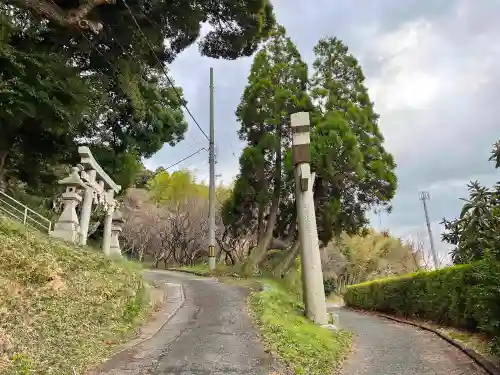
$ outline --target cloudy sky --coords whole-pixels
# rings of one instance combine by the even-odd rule
[[[311,64],[313,57],[312,48],[322,36],[336,36],[344,41],[362,65],[371,97],[380,116],[380,128],[385,137],[387,149],[396,157],[399,184],[392,215],[373,216],[372,224],[378,228],[388,228],[393,235],[426,236],[423,210],[417,194],[421,190],[430,191],[429,209],[437,248],[443,254],[447,253],[447,245],[440,243],[441,217],[452,218],[458,215],[461,205],[459,198],[467,196],[466,183],[476,179],[490,185],[498,180],[496,171],[488,160],[492,144],[500,137],[500,126],[495,122],[500,116],[500,24],[500,0],[364,0],[355,2],[347,0],[273,0],[278,21],[284,25],[306,61]],[[238,158],[243,147],[236,134],[238,127],[234,114],[244,88],[252,60],[248,58],[235,61],[215,60],[201,57],[195,45],[181,54],[171,67],[171,73],[177,84],[183,88],[190,109],[207,134],[209,118],[209,66],[214,67],[216,141],[218,156],[217,172],[224,183],[230,183],[238,170]],[[167,146],[145,164],[150,168],[167,167],[208,143],[192,121],[184,142],[173,148]],[[207,152],[202,152],[178,166],[194,170],[201,180],[208,177]]]

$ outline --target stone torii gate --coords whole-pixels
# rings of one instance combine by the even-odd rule
[[[73,168],[69,176],[59,181],[60,185],[66,186],[66,191],[62,194],[63,210],[50,235],[73,243],[77,243],[83,246],[86,245],[93,203],[103,207],[105,211],[103,241],[102,248],[105,255],[121,255],[119,240],[119,234],[122,230],[123,218],[117,207],[117,203],[114,197],[122,189],[103,170],[94,158],[88,147],[82,146],[78,150],[82,163]],[[81,202],[80,218],[78,217],[76,209]]]

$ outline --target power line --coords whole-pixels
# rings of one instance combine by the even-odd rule
[[[184,102],[178,91],[170,78],[167,73],[161,61],[157,56],[149,40],[142,30],[126,1],[124,0],[124,4],[137,27],[139,31],[145,40],[148,45],[154,56],[158,62],[164,74],[182,105],[186,110],[189,115],[195,123],[204,136],[210,141],[209,137],[207,135],[201,127],[196,119]],[[97,49],[81,30],[79,30],[81,34],[88,42],[90,47],[94,49],[100,56],[104,58],[106,62],[113,70],[114,67],[102,52]],[[156,25],[161,31],[161,27],[157,23],[153,21],[143,13],[144,17],[153,25]],[[115,40],[118,44],[122,51],[125,55],[127,54],[124,48],[118,40]],[[229,140],[232,155],[236,157],[231,141]],[[188,157],[188,158],[195,155],[199,152],[205,148],[202,148],[196,152]],[[168,167],[169,168],[174,166],[178,164],[177,163]],[[185,160],[186,159],[182,159],[179,163]],[[194,138],[195,142],[198,141]],[[51,1],[55,4],[53,0]]]
[[[235,152],[233,147],[232,144],[232,143],[228,137],[228,139],[232,155],[236,158]]]
[[[80,30],[81,35],[86,39],[89,44],[89,46],[99,54],[110,67],[114,72],[116,70],[112,64],[109,60],[97,47],[93,45],[91,40]],[[122,44],[117,40],[114,41],[119,45],[119,46],[124,54],[124,55],[128,55],[132,57],[131,55],[126,52]],[[188,133],[185,134],[189,136],[190,136],[197,146],[199,146],[199,140],[197,139],[192,135]],[[193,143],[188,142],[188,145],[194,148],[192,144]],[[186,139],[184,139],[184,141],[189,141]]]
[[[177,165],[194,156],[204,150],[205,152],[206,150],[206,148],[200,148],[200,149],[186,157],[175,163],[171,165],[164,169],[167,170]]]
[[[165,73],[166,77],[182,104],[203,134],[208,138],[204,131],[201,128],[187,107],[184,103],[180,95],[165,71],[161,62],[153,51],[152,51],[158,61],[159,61],[163,71]],[[104,60],[108,64],[112,70],[115,70],[114,66],[109,60],[97,47],[93,45],[92,41],[84,34],[84,32],[78,29],[81,35],[86,39],[89,44],[90,48],[94,49]],[[206,148],[203,147],[188,156],[173,164],[164,169],[167,170],[198,154],[199,153],[204,150],[206,151]],[[128,10],[142,34],[148,43],[150,49],[152,49],[151,45],[142,31],[130,10],[127,4],[125,4]],[[125,55],[127,54],[124,48],[119,41],[115,40],[118,44]],[[57,6],[54,0],[50,0],[53,4]]]
[[[155,21],[150,18],[142,11],[142,15],[152,26],[157,27],[161,34],[163,31],[163,30],[161,26]],[[187,133],[186,135],[191,137],[194,142],[198,145],[199,145],[199,139],[197,139],[194,135]]]
[[[137,20],[131,10],[129,6],[125,0],[123,0],[123,4],[125,5],[137,28],[148,45],[155,58],[159,63],[161,68],[164,73],[166,78],[172,87],[176,95],[185,109],[196,125],[208,141],[209,137],[201,127],[185,103],[172,81],[168,75],[166,71],[162,61],[158,57],[154,51],[154,49],[149,40],[142,30]]]

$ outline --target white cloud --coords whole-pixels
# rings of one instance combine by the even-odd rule
[[[435,137],[447,136],[464,137],[457,130],[455,122],[443,121],[439,129],[434,126],[439,109],[447,110],[453,99],[464,95],[471,96],[471,90],[479,90],[487,83],[491,70],[497,67],[500,56],[500,47],[482,34],[463,42],[455,40],[453,34],[446,33],[439,23],[421,19],[400,24],[397,29],[380,34],[374,34],[373,43],[365,53],[364,58],[378,61],[381,67],[378,75],[368,77],[367,82],[372,97],[381,116],[381,128],[387,136],[388,143],[396,150],[403,152],[419,141],[425,141],[431,132]],[[409,128],[408,123],[412,122],[410,117],[406,123],[401,123],[400,111],[416,111],[422,122]]]
[[[465,179],[457,179],[439,180],[418,190],[425,190],[431,192],[440,193],[444,191],[450,193],[450,190],[457,190],[465,191],[467,185],[472,181],[480,181],[483,185],[488,186],[493,185],[498,179],[498,174],[494,173],[485,173],[476,175],[472,174],[469,178]]]
[[[389,113],[394,110],[403,109],[425,109],[440,93],[446,83],[446,77],[441,75],[439,71],[428,68],[429,56],[434,53],[435,46],[440,44],[440,40],[436,35],[431,24],[423,19],[402,24],[397,30],[378,35],[367,54],[372,55],[382,67],[380,75],[368,79],[367,84],[379,110],[384,113]]]

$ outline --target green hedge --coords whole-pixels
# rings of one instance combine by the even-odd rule
[[[483,333],[492,340],[492,349],[498,353],[500,352],[500,263],[482,261],[477,263],[454,266],[435,271],[418,273],[397,277],[376,280],[348,287],[344,297],[347,306],[369,310],[374,310],[406,317],[416,317],[432,321],[441,324]]]

